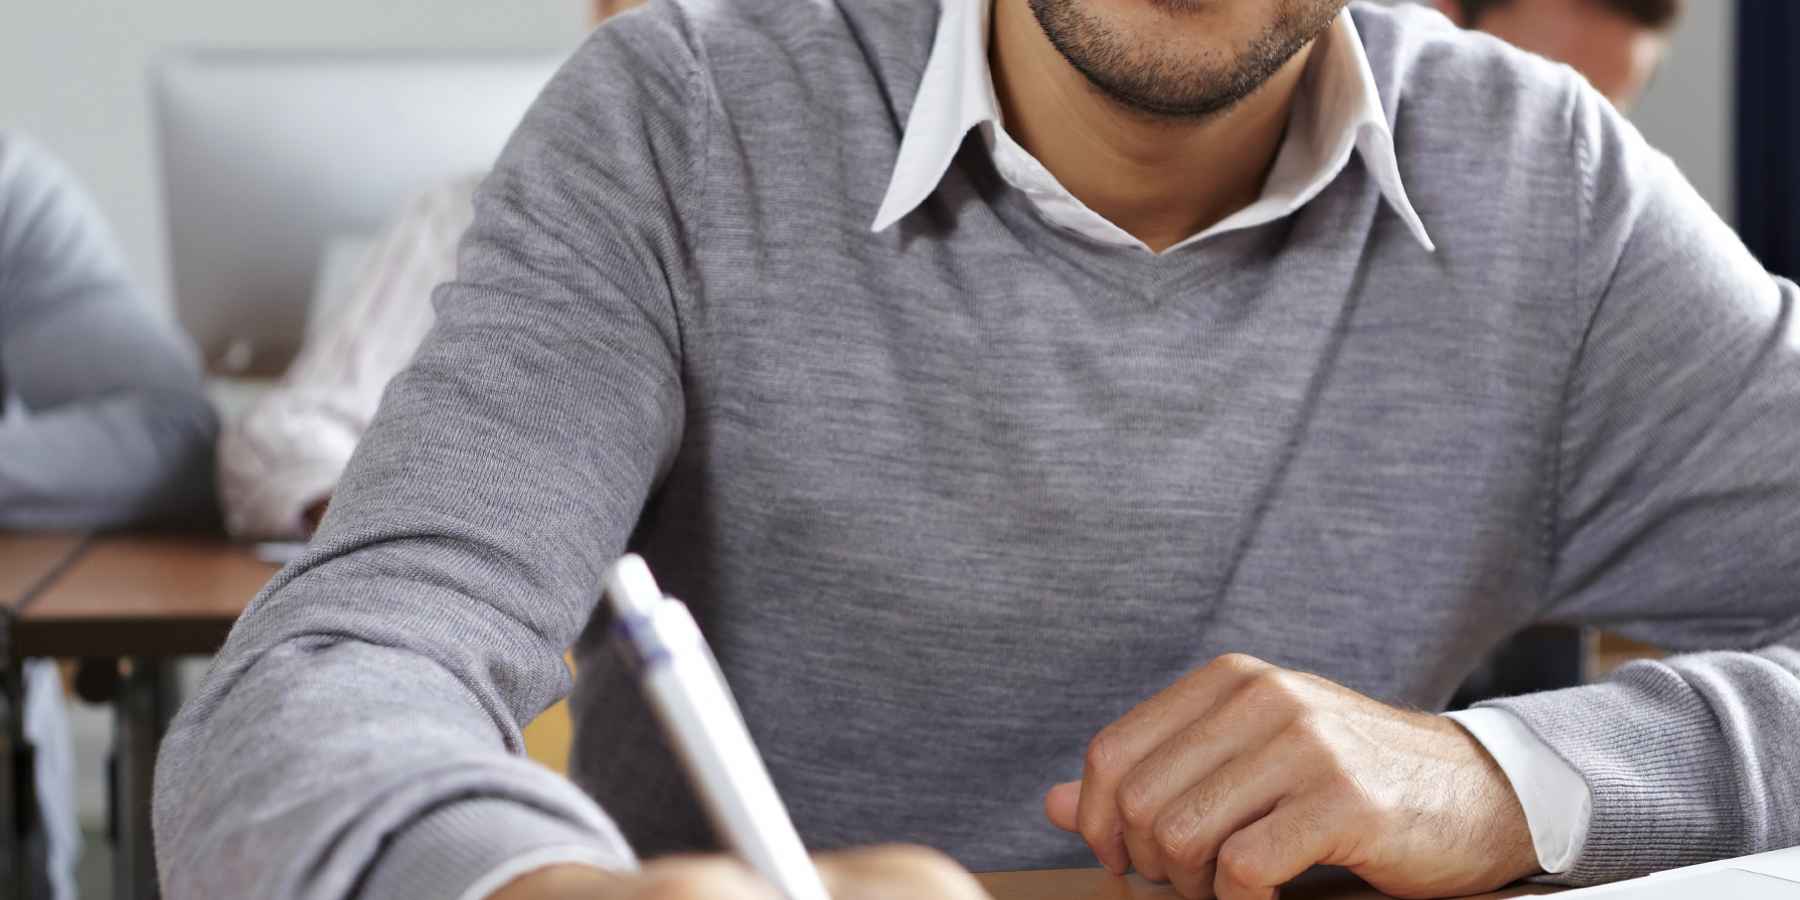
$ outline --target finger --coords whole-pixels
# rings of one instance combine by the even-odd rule
[[[1165,883],[1168,879],[1164,858],[1147,829],[1135,829],[1127,826],[1122,835],[1122,840],[1132,868],[1145,879],[1155,883]]]
[[[1269,745],[1295,720],[1299,710],[1297,703],[1277,703],[1267,695],[1272,692],[1257,690],[1246,682],[1207,713],[1196,718],[1145,756],[1121,782],[1119,804],[1129,821],[1132,812],[1154,815],[1183,793],[1236,758],[1256,752]]]
[[[1169,803],[1154,822],[1150,840],[1172,878],[1177,871],[1197,872],[1214,864],[1225,841],[1236,832],[1268,815],[1278,804],[1302,788],[1303,759],[1291,742],[1276,741],[1232,759]]]
[[[1225,834],[1209,835],[1209,842],[1184,854],[1171,850],[1171,832],[1157,830],[1172,825],[1185,826],[1172,833],[1184,839],[1201,828],[1193,810],[1187,816],[1172,816],[1178,798],[1187,797],[1190,807],[1196,799],[1222,796],[1238,801],[1238,806],[1254,801],[1267,804],[1260,808],[1238,811],[1238,815],[1260,816],[1277,799],[1280,780],[1255,795],[1235,796],[1235,789],[1254,780],[1243,764],[1210,789],[1205,788],[1235,763],[1262,754],[1293,719],[1296,707],[1271,699],[1269,691],[1255,690],[1258,679],[1252,678],[1207,713],[1152,751],[1121,783],[1118,801],[1126,848],[1138,870],[1154,880],[1164,878],[1175,868],[1208,862]],[[1258,765],[1267,770],[1270,761],[1264,757]]]
[[[630,898],[636,893],[639,873],[604,870],[584,864],[555,864],[529,871],[506,883],[497,891],[489,895],[490,900],[535,900],[539,898],[584,897],[604,896]]]
[[[1324,803],[1316,798],[1280,803],[1266,816],[1231,835],[1220,848],[1215,877],[1215,890],[1219,900],[1275,900],[1280,887],[1315,865],[1330,863],[1333,843],[1336,838],[1329,827],[1331,817]]]
[[[913,900],[920,897],[942,898],[946,900],[990,900],[986,893],[969,873],[947,856],[937,851],[921,847],[896,845],[823,855],[817,860],[820,873],[833,900]]]
[[[781,900],[781,894],[757,873],[735,858],[720,856],[684,856],[658,860],[645,867],[640,877],[632,882],[629,897],[647,897],[662,900],[685,900],[728,896],[745,898],[749,900]]]
[[[1136,707],[1095,737],[1086,754],[1077,818],[1078,829],[1101,863],[1116,874],[1122,874],[1133,863],[1125,844],[1117,798],[1118,783],[1143,758],[1194,719],[1205,715],[1223,698],[1230,695],[1245,680],[1272,667],[1261,661],[1241,654],[1221,657]]]
[[[1052,787],[1045,797],[1045,813],[1050,822],[1059,829],[1075,833],[1078,829],[1077,815],[1081,785],[1080,781],[1059,784]]]
[[[1160,856],[1144,836],[1145,830],[1139,830],[1136,834],[1128,827],[1125,835],[1126,849],[1132,864],[1142,876],[1152,881],[1160,882],[1166,880],[1167,875]],[[1078,805],[1081,785],[1078,781],[1055,786],[1046,798],[1046,809],[1053,822],[1068,822],[1058,826],[1071,831],[1075,830],[1074,816]]]
[[[1169,881],[1179,895],[1186,900],[1211,900],[1215,897],[1214,888],[1215,875],[1213,863],[1209,863],[1196,869],[1189,869],[1182,867],[1172,868],[1169,872]]]

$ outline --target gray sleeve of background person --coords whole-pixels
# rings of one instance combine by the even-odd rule
[[[601,29],[545,90],[476,198],[476,220],[464,243],[458,279],[437,292],[437,322],[411,366],[393,382],[306,556],[281,573],[241,619],[200,692],[185,706],[160,754],[155,795],[155,835],[166,895],[188,898],[453,898],[504,860],[578,846],[625,867],[635,864],[630,848],[598,807],[564,779],[522,758],[520,728],[568,691],[562,655],[591,616],[605,565],[622,550],[651,490],[675,457],[684,418],[675,299],[687,293],[692,246],[679,207],[698,199],[699,118],[707,114],[677,14],[671,3]]]
[[[0,136],[0,379],[25,411],[0,422],[0,528],[96,528],[179,520],[202,521],[212,518],[212,454],[217,419],[205,398],[193,354],[174,326],[152,311],[128,278],[120,253],[96,208],[63,168],[17,137]]]
[[[1501,701],[1584,775],[1592,792],[1593,819],[1583,853],[1562,881],[1591,883],[1800,843],[1800,652],[1784,647],[1800,624],[1800,290],[1766,273],[1674,168],[1589,93],[1574,104],[1574,150],[1584,172],[1573,271],[1590,309],[1566,396],[1548,619],[1599,624],[1691,655],[1629,666],[1604,684]]]

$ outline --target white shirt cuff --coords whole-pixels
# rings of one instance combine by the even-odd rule
[[[1592,794],[1582,775],[1526,726],[1519,717],[1503,709],[1484,707],[1445,714],[1471,734],[1496,761],[1512,787],[1523,809],[1538,861],[1545,874],[1560,874],[1572,868],[1585,846],[1592,815]]]
[[[508,860],[484,875],[459,896],[458,900],[486,900],[507,885],[530,872],[556,865],[579,864],[610,870],[617,868],[617,859],[603,854],[593,848],[576,845],[546,847]]]

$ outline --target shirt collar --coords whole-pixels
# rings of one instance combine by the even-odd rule
[[[1383,110],[1375,78],[1353,18],[1346,9],[1316,44],[1306,77],[1302,80],[1287,134],[1259,200],[1176,247],[1227,231],[1256,226],[1291,214],[1320,193],[1344,169],[1353,151],[1359,154],[1385,200],[1426,250],[1436,249],[1410,202],[1400,175],[1392,132]],[[970,129],[983,125],[999,130],[1001,118],[987,53],[992,0],[944,0],[932,50],[907,121],[895,168],[871,230],[882,232],[923,203],[941,181]]]

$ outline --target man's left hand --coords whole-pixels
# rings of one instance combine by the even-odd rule
[[[1344,866],[1387,894],[1402,897],[1457,896],[1494,889],[1539,871],[1524,812],[1502,771],[1477,741],[1449,718],[1387,706],[1317,676],[1288,671],[1244,655],[1221,657],[1143,703],[1098,734],[1088,748],[1082,781],[1058,785],[1046,796],[1046,813],[1058,827],[1081,834],[1104,866],[1118,874],[1134,867],[1152,881],[1169,881],[1189,900],[1273,900],[1280,886],[1314,865]]]

